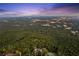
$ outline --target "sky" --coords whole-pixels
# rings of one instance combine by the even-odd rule
[[[79,3],[0,3],[0,17],[11,16],[40,16],[38,15],[43,16],[41,15],[46,16],[51,16],[49,15],[54,16],[59,16],[63,15],[61,16],[68,15],[77,15],[78,17],[79,13]]]

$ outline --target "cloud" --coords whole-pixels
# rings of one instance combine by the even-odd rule
[[[5,10],[6,9],[0,9],[0,17],[7,17],[12,16],[10,17],[14,16],[18,16],[20,14],[18,12]]]
[[[79,14],[79,7],[69,6],[65,6],[63,7],[57,7],[53,8],[55,7],[47,8],[49,7],[45,8],[29,8],[21,9],[13,11],[11,9],[11,11],[3,9],[0,9],[0,16],[22,16],[35,15],[67,15],[74,14],[72,15],[76,14],[74,15]]]
[[[54,8],[43,8],[42,10],[38,10],[40,11],[40,14],[47,15],[62,15],[60,14],[65,15],[67,15],[70,14],[68,15],[72,14],[76,14],[77,13],[78,14],[79,12],[79,8],[77,7],[70,6],[72,7],[68,6],[64,6],[66,7]]]
[[[7,12],[9,10],[1,9],[0,8],[0,12]]]

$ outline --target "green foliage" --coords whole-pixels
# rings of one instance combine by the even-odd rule
[[[35,55],[33,56],[38,55],[47,55],[49,52],[54,53],[57,55],[79,55],[79,35],[72,35],[69,30],[61,29],[52,29],[52,27],[43,27],[41,26],[37,27],[39,26],[31,27],[31,26],[26,29],[21,29],[23,30],[19,29],[20,30],[15,29],[3,30],[0,31],[0,55],[3,55],[6,51],[8,51],[6,52],[11,51],[12,54],[13,52],[14,51],[16,55],[25,55],[29,56],[30,54],[30,56]],[[42,49],[42,52],[37,52],[37,54],[35,54],[34,50],[35,48],[40,49]]]

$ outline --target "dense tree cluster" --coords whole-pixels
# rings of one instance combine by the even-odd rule
[[[1,21],[0,19],[0,55],[12,55],[19,56],[17,55],[22,56],[55,56],[53,55],[60,56],[78,56],[79,54],[79,32],[77,32],[79,28],[79,22],[78,22],[74,20],[71,25],[73,25],[72,29],[73,27],[73,29],[68,30],[63,27],[59,28],[59,25],[58,28],[54,28],[53,26],[55,25],[48,26],[34,25],[32,25],[32,19],[31,21],[29,17],[27,21],[26,18],[10,18],[6,21],[8,22],[3,22],[3,20]],[[76,29],[77,30],[74,36],[73,32],[72,34],[71,31],[74,32]],[[48,19],[50,18],[46,18],[44,19]],[[40,17],[39,18],[40,20]],[[62,26],[62,23],[61,24]]]
[[[17,29],[13,30],[15,29],[11,30],[1,30],[0,35],[0,55],[25,55],[30,56],[28,55],[33,56],[31,55],[35,56],[38,55],[38,56],[53,55],[79,55],[79,47],[78,49],[79,43],[78,44],[79,40],[79,35],[72,35],[69,30],[61,29],[53,29],[49,27],[34,27],[36,28],[28,27],[30,28],[23,30],[25,29],[21,30],[15,30]]]

